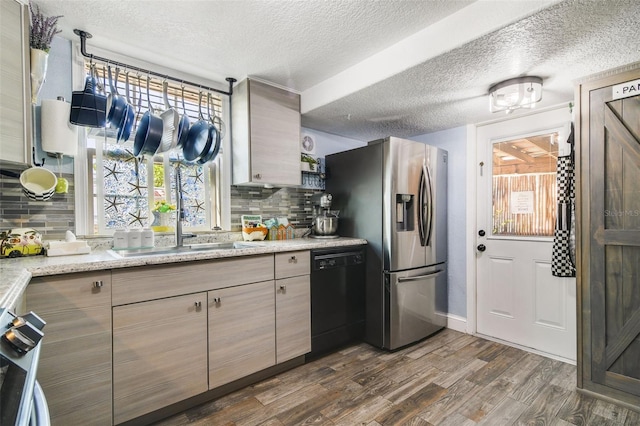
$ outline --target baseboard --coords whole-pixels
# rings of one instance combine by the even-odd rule
[[[437,315],[446,317],[446,327],[450,329],[464,333],[467,333],[467,322],[466,318],[462,317],[452,314],[437,313]]]
[[[525,346],[515,343],[496,338],[478,333],[476,333],[475,336],[488,340],[523,350],[532,353],[573,365],[576,365],[576,360],[563,357]]]

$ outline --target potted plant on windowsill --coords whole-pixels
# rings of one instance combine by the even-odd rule
[[[154,218],[151,228],[157,232],[165,232],[173,230],[173,227],[170,225],[171,213],[176,210],[176,205],[167,203],[167,202],[163,200],[161,201],[155,201],[154,206],[152,211]]]
[[[60,16],[45,17],[42,13],[37,5],[29,1],[29,7],[31,14],[30,39],[30,66],[32,104],[36,104],[38,95],[45,78],[47,70],[48,57],[53,37],[62,31],[57,28],[57,23]]]
[[[318,161],[308,154],[304,153],[301,153],[301,169],[302,171],[306,171],[315,172],[316,170],[316,166],[318,163]]]

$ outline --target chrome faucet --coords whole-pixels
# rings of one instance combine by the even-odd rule
[[[192,238],[196,235],[189,233],[183,233],[182,226],[184,218],[183,197],[182,185],[181,180],[181,172],[180,167],[181,166],[177,165],[175,171],[175,186],[176,208],[176,220],[175,243],[176,247],[184,247],[184,238]]]

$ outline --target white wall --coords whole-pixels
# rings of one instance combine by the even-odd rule
[[[301,132],[301,136],[308,135],[312,137],[316,143],[316,152],[312,156],[319,157],[324,157],[327,155],[348,150],[366,145],[366,143],[358,140],[343,137],[302,127]]]
[[[467,284],[466,263],[467,259],[466,240],[467,231],[466,227],[467,195],[466,181],[467,177],[467,127],[463,126],[438,132],[411,137],[410,139],[442,148],[448,151],[448,266],[449,292],[448,296],[449,314],[464,318],[467,316],[466,300],[467,292]]]

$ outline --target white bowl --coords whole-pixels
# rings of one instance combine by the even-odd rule
[[[20,182],[23,187],[23,191],[28,198],[36,200],[45,200],[52,197],[58,180],[53,172],[43,167],[32,167],[22,172],[20,176]]]

